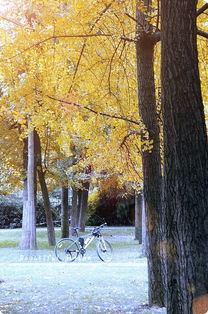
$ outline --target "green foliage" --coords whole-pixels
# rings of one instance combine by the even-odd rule
[[[7,196],[1,196],[0,199],[0,228],[6,228],[11,227],[9,228],[16,227],[21,227],[22,211],[22,204],[21,199],[13,195],[9,197]]]
[[[15,194],[11,194],[10,196],[6,195],[6,196],[1,195],[0,198],[0,228],[20,228],[22,223],[22,212],[23,208],[22,203],[22,197],[19,197]],[[44,226],[46,221],[44,207],[43,201],[41,197],[38,197],[37,204],[37,215],[36,217],[37,225],[42,226]],[[55,206],[52,208],[53,218],[56,221],[58,216],[59,218],[59,208]]]

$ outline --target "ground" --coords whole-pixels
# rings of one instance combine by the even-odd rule
[[[133,228],[127,228],[116,228],[108,228],[103,233],[114,248],[114,256],[112,262],[108,263],[104,263],[100,261],[93,247],[88,252],[84,259],[80,258],[72,263],[66,263],[58,262],[52,249],[44,249],[33,251],[23,251],[16,248],[1,248],[0,265],[0,299],[0,313],[39,313],[44,314],[48,313],[73,314],[84,313],[88,314],[105,313],[165,313],[165,309],[156,308],[148,308],[147,304],[147,269],[146,258],[141,257],[141,248],[137,241],[134,240]],[[17,239],[19,235],[17,230],[9,230],[7,235],[0,229],[0,236],[4,242],[6,237]],[[41,230],[38,238],[43,239],[44,230]]]

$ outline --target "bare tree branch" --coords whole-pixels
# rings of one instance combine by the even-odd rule
[[[199,35],[203,37],[208,39],[208,33],[201,30],[198,30],[197,28],[197,35]]]
[[[82,46],[81,52],[80,53],[79,58],[76,65],[75,71],[73,77],[72,82],[69,89],[69,92],[71,92],[73,85],[73,83],[76,77],[81,60],[87,43],[87,38],[85,38],[85,40]],[[91,33],[94,29],[96,25],[100,20],[102,17],[108,10],[111,6],[115,0],[111,0],[113,1],[111,2],[107,5],[106,6],[101,12],[95,21],[90,28],[90,35]],[[89,35],[88,37],[90,37]]]
[[[197,14],[196,12],[197,17],[203,13],[204,11],[208,9],[208,3],[205,3],[199,10],[198,8]]]
[[[131,135],[137,135],[142,136],[143,134],[143,132],[141,131],[139,132],[135,130],[131,130],[123,139],[122,143],[120,145],[121,148],[126,142]]]
[[[99,112],[93,109],[83,105],[74,103],[59,99],[56,98],[48,95],[45,96],[48,97],[50,99],[57,101],[61,103],[63,103],[74,106],[81,108],[82,108],[91,112],[95,114],[105,116],[111,118],[125,121],[133,124],[140,125],[142,124],[138,121],[133,120],[126,117],[119,116],[115,115],[107,114],[108,113]]]
[[[20,26],[24,28],[24,24],[23,26],[21,23],[15,21],[15,20],[7,18],[7,17],[0,16],[0,20],[1,19],[14,24],[18,26]]]
[[[123,34],[120,38],[125,41],[133,42],[136,43],[137,41],[137,40],[129,38],[124,35]]]
[[[9,59],[10,60],[16,57],[33,48],[37,47],[42,44],[53,39],[62,38],[80,38],[97,37],[101,36],[106,37],[110,37],[113,35],[111,34],[96,33],[94,34],[86,34],[68,35],[57,35],[49,37],[30,46],[21,51],[13,56],[7,59]]]
[[[124,14],[129,17],[131,19],[137,23],[137,19],[129,14],[127,13]]]

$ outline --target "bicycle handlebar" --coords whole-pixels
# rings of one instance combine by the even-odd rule
[[[102,228],[108,224],[106,223],[102,224],[97,228]]]
[[[94,227],[94,230],[93,228],[92,233],[99,231],[100,229],[107,225],[107,223],[103,223],[105,224],[101,224],[100,226]]]

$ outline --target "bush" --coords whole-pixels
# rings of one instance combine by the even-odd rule
[[[16,228],[21,227],[22,223],[22,203],[21,199],[13,195],[9,196],[1,196],[0,199],[0,228]]]
[[[0,196],[0,228],[21,228],[22,226],[22,214],[23,210],[22,197],[19,197],[14,194],[13,194],[9,196]],[[46,226],[46,220],[44,206],[43,202],[41,198],[38,198],[37,203],[36,222],[38,226]],[[57,213],[58,209],[54,208],[53,211],[53,219],[57,221]]]
[[[132,213],[134,210],[134,198],[127,198],[129,199],[121,198],[111,198],[107,196],[102,196],[100,197],[99,193],[96,189],[89,198],[88,207],[88,214],[87,225],[91,225],[93,226],[101,224],[104,220],[110,225],[132,225],[134,219]]]

